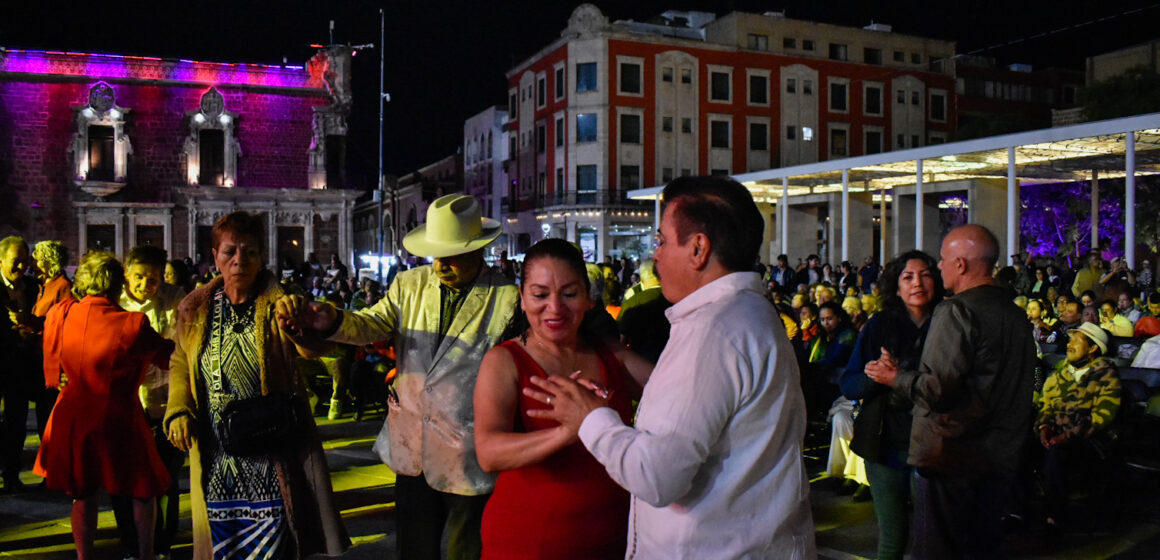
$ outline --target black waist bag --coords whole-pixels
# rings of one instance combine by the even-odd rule
[[[302,433],[307,417],[307,411],[293,394],[279,392],[266,395],[233,401],[226,405],[217,428],[217,434],[222,447],[227,454],[240,457],[249,457],[282,454],[293,450],[302,440]]]

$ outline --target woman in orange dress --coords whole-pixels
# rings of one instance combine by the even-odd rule
[[[64,491],[74,498],[71,517],[73,535],[80,560],[92,557],[97,511],[96,492],[102,489],[112,495],[132,497],[134,518],[140,536],[139,559],[152,558],[152,540],[156,497],[167,489],[171,481],[154,443],[152,433],[138,403],[137,392],[149,364],[167,367],[174,344],[154,332],[144,314],[124,311],[117,304],[124,282],[124,269],[111,252],[89,252],[78,267],[73,294],[82,300],[66,299],[49,310],[44,331],[44,363],[46,371],[62,371],[69,379],[49,420],[34,471],[46,479],[47,488]]]

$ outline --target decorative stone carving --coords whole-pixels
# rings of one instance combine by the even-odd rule
[[[212,88],[202,96],[200,104],[201,113],[210,118],[217,117],[221,114],[224,109],[224,98],[216,88]]]
[[[598,35],[609,27],[608,18],[593,4],[585,3],[577,7],[571,14],[567,28],[560,34],[564,36],[572,36],[582,38],[591,38]]]
[[[90,90],[89,95],[89,106],[99,113],[103,113],[114,107],[115,103],[115,92],[110,85],[102,81],[93,86]]]

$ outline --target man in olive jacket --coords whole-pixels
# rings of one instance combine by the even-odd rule
[[[399,273],[380,302],[357,312],[337,310],[329,304],[305,303],[295,295],[279,301],[279,321],[299,340],[308,335],[320,335],[333,341],[359,345],[391,339],[398,357],[394,395],[388,400],[389,414],[373,448],[396,475],[396,513],[398,558],[439,560],[442,535],[448,533],[449,560],[479,558],[481,545],[480,526],[484,504],[492,491],[496,476],[482,471],[475,455],[473,396],[479,366],[484,354],[499,342],[518,302],[518,290],[508,278],[485,265],[483,248],[499,236],[500,223],[482,218],[476,198],[456,193],[436,199],[428,209],[427,223],[411,231],[402,242],[411,254],[434,258],[434,264]]]
[[[956,295],[936,307],[918,371],[898,371],[893,357],[884,350],[882,358],[867,365],[866,372],[873,380],[892,386],[895,393],[914,402],[909,462],[918,472],[914,510],[913,558],[999,558],[1001,506],[1014,477],[1022,444],[1030,432],[1034,411],[1032,401],[1036,352],[1024,312],[1014,305],[1006,290],[993,284],[990,273],[997,259],[998,241],[984,226],[968,225],[953,229],[942,242],[940,268],[946,289]]]

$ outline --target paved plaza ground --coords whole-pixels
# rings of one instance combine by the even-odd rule
[[[382,417],[371,417],[357,422],[349,418],[337,421],[319,420],[338,503],[355,546],[342,557],[350,559],[394,559],[393,517],[394,513],[393,475],[370,451]],[[1114,558],[1123,560],[1160,558],[1160,506],[1150,511],[1126,506],[1076,532],[1048,539],[1032,528],[1013,531],[1005,540],[1005,549],[1012,558],[1031,559],[1061,558],[1066,559]],[[51,560],[76,558],[68,521],[70,500],[64,495],[41,490],[18,495],[0,495],[0,558]],[[850,497],[816,487],[811,493],[819,556],[826,559],[874,558],[876,543],[876,527],[872,502],[854,503]],[[122,559],[111,510],[105,502],[100,515],[97,545],[99,557],[112,560]],[[823,425],[810,425],[813,429],[807,441],[807,463],[813,472],[821,472],[827,449]],[[178,546],[173,550],[172,559],[191,558],[188,480],[183,480],[182,522]],[[35,447],[35,437],[30,437],[26,457],[30,463]],[[39,478],[26,472],[25,483],[38,484]]]

